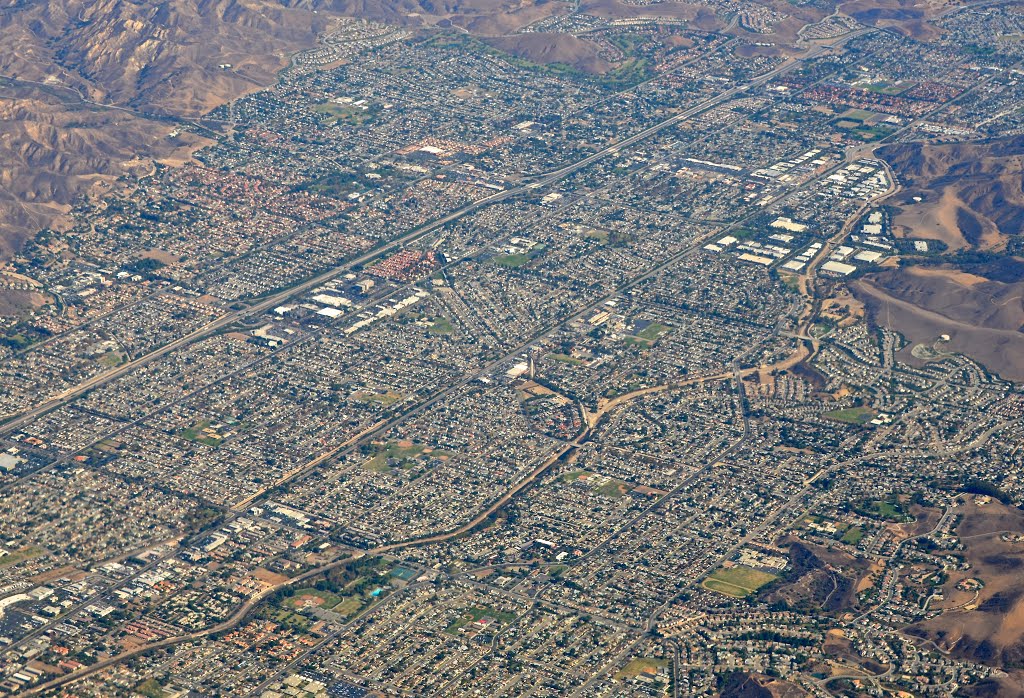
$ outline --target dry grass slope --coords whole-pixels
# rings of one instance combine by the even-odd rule
[[[980,506],[978,498],[972,498],[962,508],[963,520],[957,532],[966,547],[964,553],[971,566],[970,570],[952,572],[943,590],[945,597],[940,607],[946,610],[941,615],[911,627],[912,633],[933,640],[940,648],[957,656],[995,666],[1017,669],[1024,667],[1024,512],[992,500]],[[974,592],[956,588],[967,578],[981,580],[983,587],[974,599]],[[1018,683],[1017,690],[1024,690],[1024,683]]]

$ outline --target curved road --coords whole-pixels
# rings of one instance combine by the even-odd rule
[[[789,59],[776,68],[743,85],[736,86],[576,162],[545,174],[526,179],[523,185],[487,196],[407,233],[360,256],[238,311],[227,314],[194,331],[116,369],[86,381],[14,417],[0,428],[0,433],[8,432],[48,411],[67,403],[89,390],[126,374],[190,343],[212,334],[244,318],[259,314],[280,304],[288,298],[317,286],[359,265],[364,264],[485,206],[547,186],[589,165],[733,98],[801,65],[803,61],[816,57],[831,47],[819,46],[798,59]],[[164,639],[148,645],[110,657],[76,672],[53,679],[29,690],[25,695],[36,695],[71,683],[114,665],[154,650],[204,638],[236,627],[263,601],[273,592],[323,573],[358,557],[386,553],[410,547],[442,542],[470,532],[546,472],[553,464],[580,444],[591,433],[588,426],[572,441],[565,444],[526,476],[466,523],[451,531],[376,547],[310,570],[277,586],[268,588],[248,600],[227,619],[204,630]],[[612,401],[599,410],[599,416],[630,399],[675,385],[641,391]],[[677,386],[712,380],[721,380],[730,374],[685,380]],[[845,36],[835,45],[877,30],[865,29]],[[726,452],[733,450],[739,444],[733,444]],[[732,374],[739,380],[738,370]]]

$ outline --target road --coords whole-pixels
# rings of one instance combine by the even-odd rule
[[[107,372],[94,377],[50,398],[10,419],[0,427],[0,434],[6,434],[41,415],[73,400],[87,391],[114,380],[174,351],[213,334],[245,318],[258,315],[281,304],[289,298],[314,288],[360,265],[365,264],[389,252],[394,251],[427,234],[482,207],[520,193],[521,188],[492,194],[377,247],[343,264],[265,298],[240,310],[226,314],[187,334],[149,353]]]
[[[490,373],[510,358],[528,349],[530,345],[554,332],[566,322],[581,318],[610,300],[658,274],[696,250],[710,237],[721,235],[723,231],[716,230],[693,241],[690,245],[652,269],[627,282],[609,294],[596,300],[569,318],[562,318],[502,356],[462,379],[446,386],[412,408],[368,427],[339,445],[326,451],[230,508],[227,521],[241,512],[250,504],[272,490],[301,477],[325,462],[356,449],[360,443],[385,431],[398,423],[421,413],[462,387]],[[604,414],[639,397],[664,390],[674,390],[708,382],[714,382],[736,377],[738,390],[742,390],[742,378],[762,369],[754,368],[741,370],[735,365],[732,372],[697,377],[669,384],[640,389],[600,403],[596,412],[590,412],[580,405],[584,419],[585,429],[579,436],[556,453],[555,460],[583,441]],[[294,288],[264,301],[259,305],[270,307],[279,303],[283,295],[295,293]],[[270,358],[272,353],[244,366],[228,375],[236,375]],[[174,404],[182,403],[210,386],[204,385],[178,399]],[[369,252],[344,267],[355,264],[384,253],[379,250]],[[152,416],[150,413],[121,427],[114,435],[128,429]],[[255,311],[258,305],[233,314],[234,321]],[[724,457],[740,444],[736,443],[718,454],[711,463]],[[808,186],[843,165],[840,163],[803,186]],[[677,487],[674,492],[684,487],[701,473],[702,468]],[[36,637],[55,623],[54,621],[36,630],[30,637]],[[324,275],[303,283],[303,287],[322,282]],[[517,488],[500,500],[499,507],[521,489]],[[668,498],[670,493],[643,512],[648,513]],[[528,484],[542,473],[535,471],[522,485]],[[71,455],[54,462],[50,468],[70,459]],[[175,554],[171,549],[154,564]],[[431,231],[445,222],[438,221],[428,227]],[[496,507],[481,515],[480,520],[484,520]],[[430,231],[425,228],[414,234],[425,234]],[[403,289],[399,289],[388,296],[399,295]],[[801,357],[802,348],[798,348],[796,359]],[[423,541],[423,543],[436,542],[444,538]],[[788,192],[778,198],[790,196],[795,192]],[[196,335],[204,334],[204,330],[196,330]],[[543,469],[551,465],[553,461],[547,461]],[[153,354],[163,354],[167,347]],[[794,356],[782,363],[792,363]],[[96,597],[102,597],[105,592],[99,592]],[[216,322],[227,322],[226,317]],[[741,225],[742,221],[728,227]],[[108,434],[97,441],[112,436]],[[340,272],[333,269],[332,275]]]
[[[302,293],[389,252],[393,251],[483,207],[536,190],[556,182],[589,165],[763,84],[830,49],[819,46],[799,59],[789,59],[781,65],[745,84],[734,87],[569,165],[526,180],[522,185],[489,195],[409,232],[340,265],[237,311],[229,313],[192,332],[111,371],[86,381],[21,413],[3,425],[0,433],[7,433],[51,410],[68,403],[85,392],[118,378],[136,369],[251,316],[256,316]],[[25,695],[33,695],[67,684],[148,651],[206,637],[236,627],[270,594],[282,587],[296,584],[348,562],[351,558],[344,558],[328,565],[310,570],[277,587],[271,587],[249,599],[226,620],[202,631],[173,637],[103,660],[84,669],[37,686]],[[356,555],[388,553],[410,547],[442,542],[470,532],[545,473],[550,467],[589,437],[590,429],[586,427],[576,439],[563,445],[527,475],[467,522],[450,531],[373,548]],[[563,318],[509,353],[458,383],[448,387],[415,408],[370,430],[375,433],[428,408],[453,391],[494,368],[566,322]],[[707,240],[702,237],[675,255],[574,315],[579,317],[678,262]],[[300,476],[365,437],[365,432],[357,439],[321,455],[287,476],[287,481]],[[843,42],[873,30],[866,29],[846,36]],[[724,456],[742,443],[742,439],[719,455]],[[722,380],[719,375],[696,380]],[[620,399],[612,407],[624,404]]]
[[[247,317],[258,315],[283,303],[290,297],[300,294],[389,252],[395,251],[424,236],[483,207],[528,193],[554,183],[591,164],[631,146],[664,130],[716,106],[798,67],[802,63],[830,49],[818,47],[798,59],[789,59],[781,65],[745,84],[734,87],[573,163],[541,175],[524,179],[522,185],[486,196],[388,242],[338,266],[261,300],[250,306],[224,315],[198,329],[130,362],[87,380],[16,415],[0,426],[0,435],[9,433],[41,415],[73,400],[87,391],[114,380],[178,349],[217,332]],[[873,30],[865,29],[842,38],[844,42]]]
[[[381,555],[411,547],[431,544],[452,539],[471,531],[482,523],[518,493],[529,486],[565,453],[576,447],[575,442],[564,446],[535,469],[525,478],[466,523],[448,532],[376,547],[310,570],[279,585],[269,587],[247,600],[226,620],[201,631],[171,637],[110,657],[71,674],[53,679],[28,691],[23,695],[36,695],[81,679],[99,671],[150,651],[200,639],[234,628],[244,621],[251,611],[270,595],[282,588],[296,585],[366,555]]]

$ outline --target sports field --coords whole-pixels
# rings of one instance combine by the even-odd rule
[[[752,594],[765,585],[777,579],[775,575],[744,566],[738,566],[730,568],[721,568],[704,580],[703,587],[736,598],[744,598]]]

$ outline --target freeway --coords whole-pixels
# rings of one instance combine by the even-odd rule
[[[822,45],[799,59],[791,59],[745,84],[734,87],[569,165],[526,180],[519,186],[489,195],[396,238],[349,261],[239,310],[227,314],[192,332],[122,366],[80,384],[18,415],[4,425],[0,432],[8,432],[48,411],[67,403],[89,390],[116,379],[167,354],[219,331],[248,317],[255,316],[356,267],[397,249],[481,208],[552,184],[587,166],[763,84],[827,50]],[[299,583],[354,559],[346,557],[293,578],[281,585],[267,589],[247,600],[226,620],[204,630],[169,638],[111,657],[71,674],[53,679],[31,690],[27,695],[34,695],[69,683],[146,652],[210,636],[238,626],[270,594],[282,587]],[[375,547],[355,555],[383,554],[411,547],[442,542],[469,533],[487,520],[490,516],[543,475],[553,464],[579,446],[591,432],[588,426],[572,441],[566,443],[467,522],[449,531]],[[372,427],[354,440],[315,458],[286,476],[285,482],[299,477],[340,452],[353,448],[363,439],[427,409],[454,391],[489,371],[560,327],[568,319],[563,318],[545,328],[502,357],[455,384],[447,386],[413,408]],[[705,243],[705,235],[684,249],[575,314],[570,320],[582,316],[607,300],[662,272]],[[843,42],[875,30],[866,29],[846,36]],[[699,380],[722,380],[726,376],[706,376]],[[620,405],[618,401],[603,407],[602,412]],[[733,451],[740,443],[734,443],[725,453]],[[734,367],[734,377],[739,381],[738,367]]]
[[[592,302],[568,318],[561,318],[500,357],[460,380],[445,386],[409,409],[373,424],[342,443],[323,452],[227,510],[225,522],[243,512],[248,505],[264,496],[268,492],[300,478],[328,460],[350,453],[361,443],[382,433],[396,424],[421,413],[462,387],[492,372],[504,362],[526,350],[541,338],[548,336],[564,323],[583,317],[608,301],[656,275],[698,249],[710,238],[723,233],[715,228],[709,233],[696,239],[683,249],[650,270],[632,279],[610,293]],[[560,457],[585,440],[602,416],[621,405],[648,394],[665,390],[677,390],[703,383],[720,381],[735,377],[741,390],[743,377],[759,369],[740,370],[735,364],[731,372],[694,377],[682,381],[637,390],[600,403],[594,413],[581,406],[585,430],[515,489],[485,511],[475,521],[482,522],[515,494],[538,477]],[[94,444],[116,435],[146,420],[169,406],[164,404],[157,410],[125,424],[114,432],[97,438]],[[235,376],[273,357],[272,352],[231,372],[228,376]],[[211,386],[204,384],[176,400],[171,405],[181,404]],[[22,641],[38,636],[57,623],[56,619],[36,630]],[[79,606],[84,606],[110,592],[109,588],[98,593]],[[711,463],[720,459],[737,447],[738,442],[720,453]],[[808,186],[840,167],[841,163],[803,186]],[[146,569],[175,554],[170,549]],[[706,469],[702,469],[675,489],[682,488]],[[70,454],[47,467],[53,467],[72,458]],[[663,497],[648,510],[654,509],[668,497]],[[389,294],[388,298],[400,294],[404,288]],[[418,541],[424,544],[443,539],[428,540]],[[741,220],[726,229],[742,225]],[[793,194],[787,191],[780,199]]]
[[[241,309],[224,315],[191,332],[149,353],[107,372],[94,377],[50,398],[10,419],[0,427],[0,434],[8,433],[39,416],[73,400],[88,391],[116,379],[174,351],[215,333],[245,318],[258,315],[283,303],[286,299],[314,288],[360,265],[365,264],[389,252],[397,250],[411,242],[479,208],[519,193],[522,189],[512,189],[487,196],[432,222],[411,231],[338,266]]]
[[[570,164],[541,175],[525,178],[521,185],[486,196],[433,221],[416,228],[351,260],[239,310],[228,313],[185,335],[151,352],[48,398],[41,403],[11,417],[0,428],[0,435],[9,433],[43,414],[70,402],[87,391],[112,381],[174,351],[215,333],[245,318],[258,315],[285,302],[288,298],[300,294],[387,253],[398,250],[412,242],[448,224],[491,204],[528,193],[554,183],[583,168],[727,101],[738,95],[760,86],[830,49],[820,45],[800,58],[791,58],[775,68],[742,85],[735,86],[700,103]],[[843,42],[876,30],[864,29],[843,37]]]

